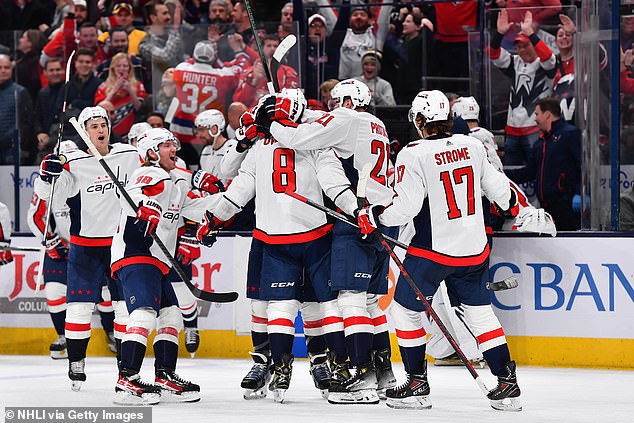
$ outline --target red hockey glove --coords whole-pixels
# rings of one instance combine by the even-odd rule
[[[370,235],[374,233],[374,231],[378,229],[379,225],[379,215],[383,212],[385,208],[380,205],[370,205],[357,210],[355,213],[356,214],[359,227],[362,237],[362,239],[366,239]]]
[[[273,121],[286,120],[293,120],[298,117],[300,106],[298,103],[287,97],[279,96],[267,98],[263,104],[268,119]]]
[[[59,260],[64,259],[67,257],[69,249],[68,243],[59,237],[60,236],[56,234],[51,237],[47,239],[45,244],[46,248],[46,253],[48,257],[54,260]]]
[[[138,229],[145,237],[150,236],[155,232],[161,217],[162,211],[160,204],[152,200],[145,200],[139,204],[139,208],[136,215],[136,219],[134,223]]]
[[[183,234],[179,239],[178,249],[177,254],[177,259],[184,265],[188,265],[201,256],[200,243],[194,233],[194,236],[186,234]]]
[[[208,193],[213,194],[224,191],[224,186],[218,178],[212,174],[199,169],[198,171],[194,172],[192,176],[192,187]]]
[[[45,156],[40,165],[40,169],[39,173],[42,180],[50,183],[54,179],[60,176],[63,170],[63,164],[60,156],[53,154],[49,154]]]
[[[224,222],[216,218],[210,211],[206,211],[202,221],[198,229],[196,234],[196,238],[200,241],[201,244],[207,247],[211,247],[216,241],[217,236],[220,228],[222,228]]]
[[[518,215],[519,211],[519,206],[517,201],[517,197],[514,190],[512,188],[510,191],[511,193],[509,203],[509,208],[505,210],[500,207],[495,203],[494,204],[496,210],[499,215],[505,219],[511,219]]]
[[[13,256],[11,251],[9,250],[4,250],[0,249],[0,266],[8,264],[12,262],[13,260]],[[10,243],[5,241],[0,241],[0,248],[5,247],[9,247]]]

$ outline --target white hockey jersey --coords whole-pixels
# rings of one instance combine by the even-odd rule
[[[150,198],[161,205],[162,214],[156,229],[156,234],[170,252],[175,252],[179,227],[182,223],[181,217],[198,222],[202,220],[205,210],[217,202],[218,197],[213,195],[202,198],[195,195],[190,195],[192,173],[186,170],[178,168],[168,172],[158,166],[145,166],[136,170],[132,175],[126,189],[135,204],[139,203]],[[112,247],[111,268],[113,273],[123,267],[130,264],[152,264],[159,268],[164,274],[168,273],[171,265],[168,259],[150,236],[146,237],[140,232],[135,224],[136,215],[125,199],[121,198],[120,205],[122,212],[118,221],[118,229],[114,237]]]
[[[485,230],[481,198],[483,194],[504,209],[508,209],[510,197],[510,185],[505,175],[495,169],[488,160],[484,147],[480,141],[465,135],[455,135],[448,137],[430,138],[409,143],[399,154],[396,165],[395,201],[380,215],[380,224],[387,226],[400,226],[414,219],[415,232],[407,253],[448,265],[464,266],[481,264],[488,256],[489,252]]]
[[[256,196],[256,228],[252,236],[268,244],[288,244],[308,242],[319,238],[329,232],[332,227],[327,221],[324,213],[285,194],[287,190],[297,193],[323,205],[322,189],[345,213],[352,214],[356,207],[356,198],[352,192],[340,162],[332,149],[309,150],[297,151],[283,146],[274,139],[265,138],[254,145],[247,154],[236,177],[216,205],[211,209],[215,216],[222,220],[227,220],[236,213],[252,198]]]
[[[8,208],[5,204],[0,202],[0,241],[9,241],[11,237],[12,232],[11,225],[11,218],[10,213]]]
[[[235,171],[235,175],[232,171],[228,176],[223,173],[222,164],[225,156],[232,150],[237,154],[235,151],[237,141],[229,138],[221,147],[216,150],[210,145],[205,146],[202,151],[200,157],[200,169],[201,169],[214,175],[226,186],[229,180],[230,180],[237,175],[237,168]]]
[[[491,132],[484,128],[476,127],[471,129],[469,135],[481,141],[485,148],[489,160],[498,171],[503,172],[503,165],[499,156],[497,153],[498,147],[495,141],[494,136]]]
[[[317,121],[291,126],[286,126],[278,122],[273,122],[270,129],[273,136],[283,145],[296,150],[310,150],[331,147],[342,161],[345,172],[354,188],[358,182],[358,173],[368,163],[372,163],[373,167],[367,189],[367,199],[373,204],[389,205],[394,193],[389,184],[387,175],[389,164],[389,140],[385,126],[381,120],[369,113],[356,111],[342,107],[338,107],[334,110],[321,116]]]
[[[67,155],[67,160],[62,173],[56,183],[54,195],[66,200],[70,210],[70,244],[85,246],[110,246],[118,225],[121,209],[118,189],[99,162],[97,158],[83,151],[77,150]],[[136,148],[126,144],[117,143],[112,145],[110,151],[104,159],[120,182],[125,185],[130,179],[132,173],[142,164]],[[38,178],[34,186],[34,192],[40,199],[49,200],[51,185]]]
[[[49,236],[56,234],[62,239],[68,242],[70,241],[70,207],[66,204],[65,199],[55,195],[53,202],[52,215],[50,219],[48,232]],[[43,200],[35,193],[33,193],[30,205],[27,214],[27,223],[32,233],[41,241],[45,239],[44,233],[48,209],[48,201]]]

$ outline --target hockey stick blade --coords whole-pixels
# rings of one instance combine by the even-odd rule
[[[16,251],[31,252],[42,252],[43,248],[33,247],[10,246],[0,246],[0,250]]]
[[[233,292],[219,293],[204,291],[195,286],[181,268],[180,265],[172,255],[156,233],[152,233],[151,236],[154,242],[168,260],[178,275],[195,297],[206,301],[223,303],[235,301],[238,297],[238,292]],[[98,160],[99,163],[106,172],[132,210],[136,213],[138,208],[123,185],[119,180],[89,137],[85,130],[81,126],[74,116],[69,121],[83,140],[88,146]]]
[[[276,50],[273,55],[273,59],[279,63],[281,63],[284,57],[296,43],[297,40],[294,34],[289,34],[278,46]]]
[[[507,290],[515,288],[519,285],[517,277],[512,276],[503,280],[495,282],[487,282],[486,288],[493,291],[500,291]]]

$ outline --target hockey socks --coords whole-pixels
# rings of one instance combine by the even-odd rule
[[[65,322],[66,314],[65,309],[64,311],[56,313],[50,313],[51,319],[56,332],[59,335],[65,335]]]
[[[112,306],[110,306],[111,311],[102,311],[101,308],[102,303],[97,306],[98,307],[101,319],[101,323],[104,330],[107,334],[114,333],[114,320],[115,318],[114,311],[112,311]]]
[[[370,352],[372,345],[374,334],[364,332],[360,332],[345,336],[345,341],[350,358],[351,364],[356,367],[362,365],[368,365],[371,361]]]
[[[500,376],[506,372],[505,368],[508,362],[510,362],[510,352],[506,343],[483,352],[483,356],[489,366],[492,373],[497,376]]]
[[[307,349],[308,355],[315,355],[326,352],[326,336],[324,335],[314,336],[310,336],[305,334],[305,338]]]
[[[252,343],[254,348],[254,352],[263,354],[270,357],[270,347],[269,336],[267,332],[257,332],[252,330],[251,333]]]
[[[198,318],[198,313],[197,302],[193,302],[188,308],[181,308],[180,310],[182,314],[184,326],[186,328],[197,328]]]
[[[71,339],[67,337],[66,339],[67,345],[67,349],[69,362],[75,362],[83,360],[86,356],[87,347],[89,342],[89,338],[79,339]]]
[[[293,343],[294,339],[293,335],[282,334],[278,333],[269,333],[269,338],[271,346],[271,357],[274,364],[279,365],[282,363],[282,358],[285,354],[289,354],[292,350]]]
[[[153,346],[155,357],[155,368],[163,367],[171,369],[175,369],[177,360],[178,350],[178,344],[168,341],[157,341],[159,342],[154,342]]]
[[[146,350],[146,346],[140,342],[125,340],[121,345],[121,359],[120,368],[133,370],[137,373],[140,371]]]
[[[378,351],[387,349],[390,350],[390,340],[388,331],[384,331],[379,333],[375,333],[373,337],[372,350]]]

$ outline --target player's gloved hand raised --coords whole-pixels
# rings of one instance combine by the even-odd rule
[[[194,172],[192,176],[192,187],[208,193],[214,194],[225,190],[224,186],[218,178],[212,174],[199,169],[198,171]]]
[[[361,234],[362,239],[366,239],[374,233],[378,229],[379,225],[379,218],[380,214],[384,211],[385,207],[380,205],[369,205],[356,210],[355,213]]]
[[[42,180],[49,183],[54,179],[60,176],[63,170],[63,166],[62,157],[55,154],[49,154],[45,156],[40,165],[39,175]]]
[[[150,236],[155,233],[157,227],[163,210],[158,202],[151,200],[144,200],[139,204],[139,208],[136,215],[136,219],[134,223],[139,231],[146,237]]]
[[[179,239],[177,254],[177,259],[184,265],[188,265],[201,256],[200,243],[195,234],[196,233],[190,234],[185,233]]]
[[[240,118],[241,125],[236,132],[236,139],[238,142],[236,146],[236,150],[241,153],[247,150],[254,144],[258,137],[269,137],[270,133],[267,128],[257,125],[255,121],[255,115],[250,111],[246,111]]]
[[[5,250],[1,249],[3,247],[9,247],[10,243],[6,241],[0,241],[0,261],[0,266],[8,264],[12,262],[13,260],[13,256],[11,251],[9,250]]]
[[[255,124],[258,126],[260,131],[266,132],[266,136],[270,136],[270,128],[271,122],[266,111],[266,104],[268,104],[275,101],[275,96],[269,94],[261,97],[257,104],[253,108],[251,112],[255,120]]]
[[[211,247],[216,241],[216,238],[220,229],[222,228],[224,222],[216,218],[211,212],[207,210],[199,227],[196,234],[196,238],[200,241],[201,244],[207,247]]]
[[[48,257],[54,260],[60,260],[66,258],[68,254],[69,248],[68,243],[56,234],[47,238],[45,242],[46,253]]]
[[[302,112],[303,112],[302,107],[299,103],[292,99],[287,97],[278,95],[278,96],[268,98],[263,102],[263,106],[266,112],[268,120],[275,121],[289,120],[294,122],[298,120]]]

